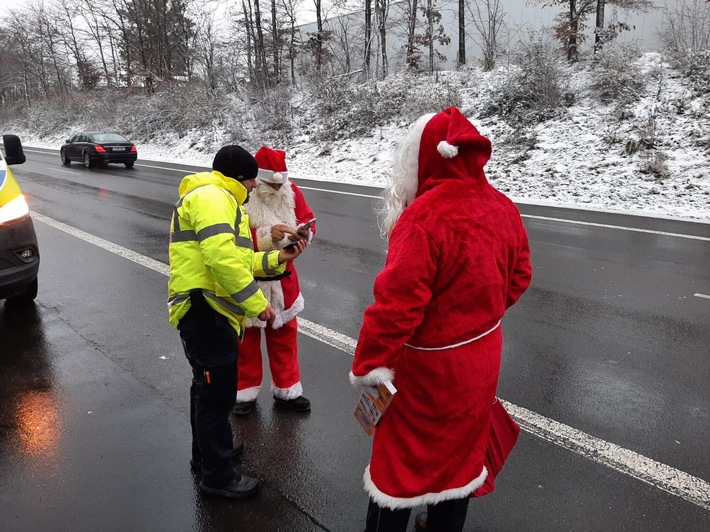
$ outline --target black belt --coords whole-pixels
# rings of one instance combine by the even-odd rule
[[[253,278],[257,281],[277,281],[282,279],[290,275],[291,275],[291,271],[285,271],[284,273],[269,277],[255,277]]]

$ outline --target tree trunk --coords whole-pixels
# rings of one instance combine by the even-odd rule
[[[595,40],[595,54],[600,51],[603,45],[602,39],[602,35],[604,28],[605,8],[606,0],[597,0],[596,17]]]
[[[364,58],[366,79],[369,79],[370,75],[371,54],[372,32],[372,0],[365,0],[365,41]]]
[[[579,22],[577,8],[577,0],[570,0],[569,4],[570,10],[570,31],[568,43],[568,60],[575,63],[578,59],[578,34]]]
[[[280,44],[279,33],[277,23],[276,0],[272,0],[271,3],[272,30],[273,52],[273,57],[274,65],[273,69],[274,73],[274,85],[278,84],[280,81],[280,63],[279,58]]]
[[[429,62],[429,66],[428,70],[430,74],[434,72],[434,58],[433,35],[432,4],[432,0],[427,0],[427,12],[428,34]]]
[[[459,40],[458,51],[458,65],[459,67],[466,64],[465,38],[466,38],[465,29],[465,14],[464,10],[465,6],[465,0],[459,0],[458,5],[458,36]]]
[[[410,8],[409,19],[407,25],[407,48],[406,63],[410,68],[412,67],[414,51],[414,44],[416,28],[418,0],[410,0]]]

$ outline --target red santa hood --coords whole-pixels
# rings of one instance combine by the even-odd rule
[[[483,168],[490,158],[492,149],[490,140],[480,134],[473,124],[455,107],[451,107],[439,113],[424,115],[411,128],[403,151],[400,155],[400,170],[396,178],[402,180],[401,184],[406,192],[407,204],[428,190],[445,180],[476,180],[485,184],[486,180]]]

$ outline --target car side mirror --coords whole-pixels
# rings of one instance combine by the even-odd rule
[[[26,157],[24,154],[21,142],[18,136],[9,134],[3,136],[3,142],[5,153],[5,158],[7,165],[22,164],[26,162]]]
[[[71,143],[71,139],[67,139],[64,141],[66,144]]]

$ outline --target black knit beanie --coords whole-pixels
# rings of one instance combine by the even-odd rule
[[[237,145],[228,145],[221,148],[215,156],[212,164],[212,168],[226,176],[239,181],[256,178],[258,171],[258,165],[255,159],[251,154],[241,147]]]

